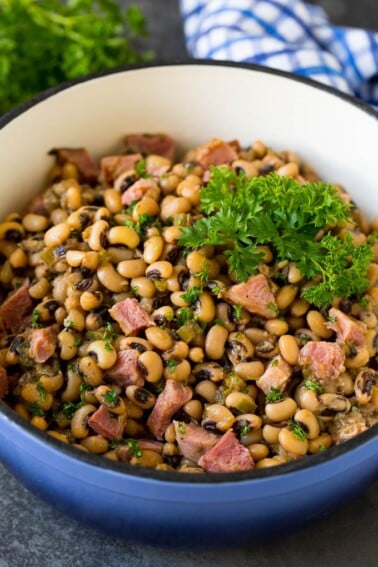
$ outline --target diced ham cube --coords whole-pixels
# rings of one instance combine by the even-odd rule
[[[331,308],[328,315],[336,321],[327,323],[327,327],[335,331],[336,332],[337,340],[343,343],[351,343],[357,346],[362,346],[366,344],[366,326],[339,310],[335,308]]]
[[[122,155],[115,155],[103,157],[101,160],[101,177],[104,182],[110,184],[120,175],[126,171],[134,168],[136,163],[142,159],[142,156],[139,152],[138,154]]]
[[[173,160],[175,152],[175,140],[166,134],[130,134],[126,136],[126,144],[128,151],[145,154],[145,155],[156,154],[167,158]]]
[[[198,461],[201,457],[203,455],[217,443],[219,439],[219,435],[209,431],[198,425],[173,421],[176,433],[176,439],[180,449],[181,454],[186,458],[194,462],[198,463]]]
[[[174,380],[167,380],[164,389],[159,395],[147,421],[147,425],[152,433],[157,439],[161,440],[167,427],[170,423],[172,417],[180,408],[192,398],[192,389]]]
[[[23,285],[9,296],[0,307],[0,325],[3,329],[10,330],[13,334],[17,334],[23,331],[26,327],[29,321],[29,316],[33,308],[33,302],[31,297],[28,292],[29,281],[27,279]]]
[[[283,359],[281,355],[279,355],[272,359],[262,376],[256,381],[256,385],[267,395],[273,386],[281,392],[286,390],[293,372],[291,366]]]
[[[98,179],[99,173],[99,169],[96,163],[85,148],[54,148],[48,153],[56,156],[58,164],[63,165],[68,162],[72,163],[76,166],[81,180],[90,183],[95,183]]]
[[[306,369],[317,379],[324,385],[331,383],[338,378],[338,377],[344,370],[345,355],[343,350],[338,344],[325,341],[310,341],[301,348],[298,359],[298,364]]]
[[[144,379],[140,370],[137,364],[139,356],[139,352],[133,349],[126,349],[118,352],[116,362],[110,369],[106,371],[106,378],[112,382],[122,387],[125,387],[131,385],[143,386],[144,382]]]
[[[267,318],[267,319],[277,317],[278,310],[275,298],[271,290],[268,280],[265,275],[260,274],[255,276],[251,276],[246,282],[234,285],[229,288],[224,296],[227,301],[236,304],[242,305],[245,309],[254,314]]]
[[[118,439],[122,438],[124,425],[119,417],[113,414],[104,406],[100,404],[100,407],[92,414],[88,420],[88,425],[98,434],[102,436],[107,439]]]
[[[38,363],[43,363],[47,361],[50,357],[54,355],[57,347],[57,336],[55,330],[51,327],[47,327],[40,329],[33,329],[30,333],[30,346],[28,356],[34,360]]]
[[[8,393],[9,387],[9,383],[7,374],[6,369],[1,366],[0,367],[0,399],[4,398]]]
[[[149,189],[157,187],[155,181],[149,178],[141,178],[131,185],[122,195],[122,204],[128,206],[135,201],[138,201],[143,198],[146,193]]]
[[[207,167],[211,165],[216,166],[233,162],[239,157],[231,145],[220,139],[214,139],[200,146],[196,151],[196,159],[202,166]]]
[[[135,335],[142,330],[150,326],[154,326],[155,324],[153,320],[145,310],[139,304],[135,298],[128,298],[115,304],[109,311],[110,314],[113,319],[118,322],[123,332],[126,336]]]
[[[208,472],[234,472],[250,470],[254,468],[254,462],[249,450],[238,441],[232,430],[228,430],[218,441],[215,445],[204,454],[199,460],[198,464]]]

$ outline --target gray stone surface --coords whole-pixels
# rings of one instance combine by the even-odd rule
[[[65,517],[30,493],[0,465],[0,567],[115,567],[126,565],[130,567],[161,567],[170,566],[191,567],[206,567],[214,565],[236,567],[314,567],[320,565],[324,567],[373,567],[376,563],[378,548],[377,540],[378,484],[373,486],[353,502],[345,502],[344,506],[327,518],[288,537],[248,548],[222,551],[186,551],[164,550],[118,540],[95,531]],[[160,59],[185,58],[185,50],[176,0],[139,0],[138,4],[144,9],[150,23],[151,36],[147,46],[153,48]],[[314,3],[322,5],[336,24],[367,26],[378,30],[378,0],[320,0]]]

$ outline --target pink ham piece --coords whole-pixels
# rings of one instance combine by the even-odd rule
[[[116,363],[108,370],[106,372],[106,378],[121,387],[125,387],[131,385],[143,386],[144,382],[144,379],[137,365],[139,354],[135,349],[126,349],[118,352]]]
[[[174,414],[186,403],[192,398],[192,389],[174,380],[167,380],[164,389],[159,395],[147,421],[147,425],[155,437],[160,440],[162,439],[165,431],[169,424]]]
[[[325,341],[310,341],[301,348],[298,359],[298,364],[306,369],[317,379],[324,385],[333,382],[344,370],[345,355],[343,350],[338,344]]]
[[[262,376],[256,381],[257,386],[267,395],[273,386],[281,392],[287,389],[292,373],[292,369],[288,363],[283,359],[281,355],[279,355],[272,359]]]
[[[9,383],[7,373],[5,369],[1,366],[0,367],[0,399],[4,398],[8,393],[9,387]]]
[[[219,436],[212,432],[206,430],[202,427],[198,425],[173,421],[176,433],[176,439],[180,449],[181,454],[186,458],[194,462],[198,463],[198,460],[219,441]]]
[[[233,162],[239,157],[231,145],[220,139],[214,139],[200,146],[196,151],[195,158],[202,166],[207,167],[211,165],[216,166]]]
[[[51,327],[48,327],[40,329],[33,329],[30,334],[30,346],[28,354],[30,358],[34,360],[38,363],[43,363],[47,361],[50,357],[54,355],[57,347],[57,336],[55,330]]]
[[[26,327],[29,321],[29,316],[33,308],[33,302],[28,292],[29,280],[26,280],[23,285],[9,296],[0,307],[0,326],[4,329],[10,330],[13,334],[17,334],[23,331]]]
[[[51,155],[55,155],[57,159],[58,164],[63,165],[68,162],[72,163],[76,166],[81,180],[90,183],[95,183],[98,179],[99,173],[99,169],[96,163],[85,148],[54,148],[48,153]]]
[[[123,429],[124,427],[119,418],[107,410],[105,406],[102,405],[92,414],[88,420],[88,425],[98,434],[102,436],[107,439],[120,439],[123,434]]]
[[[210,449],[199,459],[198,464],[208,472],[218,472],[222,473],[235,472],[250,470],[254,468],[254,462],[249,450],[238,441],[232,430],[228,430],[218,441],[214,446]]]
[[[337,340],[342,343],[351,343],[357,346],[362,346],[366,344],[366,326],[365,326],[336,308],[331,308],[328,315],[336,321],[327,323],[328,328],[336,332]]]
[[[110,184],[120,175],[126,171],[130,170],[134,168],[136,163],[142,159],[142,155],[138,153],[139,154],[121,155],[117,155],[107,156],[101,159],[101,177],[103,182]]]
[[[261,274],[255,276],[251,276],[246,282],[234,285],[229,288],[224,296],[227,301],[232,303],[241,305],[251,313],[261,316],[268,319],[277,317],[278,308],[273,294],[270,288],[268,280],[265,275]]]
[[[156,154],[167,158],[173,160],[175,152],[175,140],[166,134],[130,134],[126,136],[126,142],[127,150],[132,152],[146,154],[144,155]]]
[[[138,201],[143,198],[146,193],[149,189],[157,187],[155,181],[149,178],[141,178],[131,185],[122,195],[122,205],[130,206],[134,201]]]
[[[147,312],[141,307],[136,299],[132,298],[128,298],[115,304],[109,311],[110,314],[113,319],[118,322],[123,332],[126,336],[139,334],[137,333],[150,326],[155,326],[154,322]]]

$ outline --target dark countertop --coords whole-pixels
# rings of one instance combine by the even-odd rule
[[[0,567],[37,567],[114,566],[143,567],[188,566],[205,567],[213,565],[240,567],[284,567],[288,566],[307,567],[317,566],[372,567],[376,564],[377,552],[378,484],[374,485],[359,497],[319,522],[285,538],[247,548],[225,551],[183,551],[163,550],[121,541],[89,529],[62,515],[29,492],[0,465]],[[177,0],[133,0],[143,8],[150,24],[150,35],[149,46],[153,48],[160,59],[183,59],[186,55],[177,4]],[[314,3],[323,6],[336,24],[343,25],[367,27],[378,30],[378,0],[320,0]]]

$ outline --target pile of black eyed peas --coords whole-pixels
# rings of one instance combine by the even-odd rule
[[[184,456],[177,441],[177,424],[192,424],[220,436],[231,430],[251,455],[256,469],[274,466],[321,451],[354,436],[376,423],[378,404],[377,367],[378,251],[367,273],[371,284],[363,303],[335,298],[333,305],[365,328],[365,348],[346,359],[344,370],[329,389],[304,373],[298,363],[299,350],[309,341],[335,341],[335,332],[329,328],[326,311],[318,310],[301,297],[300,290],[306,283],[295,263],[283,262],[279,267],[283,279],[270,281],[278,310],[276,318],[265,319],[241,307],[236,309],[224,299],[224,292],[235,283],[228,272],[225,255],[214,246],[207,246],[186,254],[177,243],[181,230],[199,216],[200,190],[208,178],[208,169],[193,159],[193,150],[179,164],[159,155],[143,155],[143,166],[126,170],[109,183],[100,178],[92,185],[82,180],[75,162],[56,163],[50,172],[48,187],[40,196],[41,207],[25,213],[10,213],[0,225],[0,298],[2,302],[25,285],[33,306],[17,332],[0,332],[0,364],[7,376],[3,392],[4,401],[32,425],[62,442],[109,459],[167,471],[204,472],[197,462]],[[302,182],[317,179],[316,175],[293,151],[274,151],[259,140],[246,149],[233,142],[238,158],[228,166],[245,172],[247,176],[263,175],[273,170]],[[147,421],[168,380],[176,381],[191,390],[191,397],[172,416],[160,440],[153,436]],[[108,311],[127,298],[135,299],[151,319],[151,325],[128,337]],[[293,371],[288,387],[268,397],[256,384],[272,360],[280,355]],[[121,352],[132,349],[136,354],[139,379],[122,387],[111,375]],[[92,428],[90,417],[102,406],[109,412],[121,432],[113,438]],[[48,358],[40,363],[43,354],[30,354],[32,331],[48,328],[53,337]],[[369,234],[378,229],[378,219],[370,223],[357,207],[352,213],[358,225],[349,231],[357,242],[364,242]],[[122,193],[143,178],[149,186],[140,198],[126,205]],[[267,277],[277,269],[270,246],[263,246],[265,263],[260,269]],[[191,303],[185,292],[202,286],[201,294]],[[361,386],[362,368],[369,376]]]

